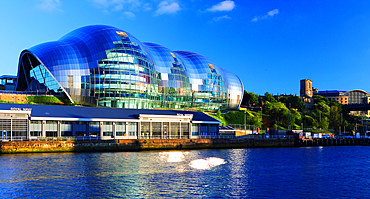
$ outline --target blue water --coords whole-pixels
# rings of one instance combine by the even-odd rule
[[[108,153],[79,153],[0,155],[0,198],[168,198],[172,197],[183,198],[370,198],[370,158],[369,147],[363,146],[339,146],[335,147],[286,148],[240,149],[171,151],[130,152]]]

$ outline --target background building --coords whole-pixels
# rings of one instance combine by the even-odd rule
[[[304,79],[300,82],[301,88],[300,86],[300,91],[301,97],[305,104],[309,106],[313,104],[313,95],[319,95],[325,97],[328,101],[333,102],[337,102],[343,105],[368,104],[370,103],[370,94],[363,90],[357,90],[359,89],[349,91],[337,90],[330,90],[320,91],[317,89],[312,87],[312,80],[310,79]],[[351,111],[352,114],[365,115],[370,115],[370,110],[360,110],[356,111]]]
[[[13,75],[4,75],[0,76],[0,90],[15,91],[16,85],[16,83],[17,77]]]
[[[301,83],[300,90],[300,96],[304,97],[303,96],[311,98],[313,96],[313,92],[312,81],[311,79],[303,79],[299,82]]]
[[[115,27],[100,25],[81,27],[75,30],[56,41],[44,43],[23,51],[20,56],[18,74],[17,91],[51,91],[55,93],[63,93],[72,101],[77,101],[109,107],[142,109],[161,108],[181,109],[185,108],[220,109],[238,109],[243,98],[243,84],[237,76],[224,69],[217,66],[213,61],[202,55],[193,52],[183,51],[173,51],[157,44],[141,42],[129,33]]]
[[[300,82],[300,96],[302,100],[305,104],[306,107],[310,107],[312,106],[314,102],[312,97],[313,95],[313,91],[314,89],[312,85],[312,80],[310,79],[302,79]]]

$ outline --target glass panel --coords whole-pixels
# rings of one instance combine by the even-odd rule
[[[180,134],[180,123],[174,122],[172,122],[170,123],[171,127],[170,138],[173,139],[178,139]]]
[[[128,130],[129,136],[137,136],[137,124],[139,123],[133,122],[129,122],[128,125]]]
[[[188,139],[189,137],[189,123],[181,123],[181,134],[183,139]]]
[[[46,121],[45,127],[46,133],[46,137],[57,137],[57,121]]]
[[[92,137],[100,136],[100,126],[99,122],[89,122],[89,136],[94,136]]]
[[[126,123],[124,122],[117,122],[115,127],[116,131],[116,136],[126,136]]]
[[[150,135],[150,123],[148,122],[141,122],[141,131],[140,138],[144,139],[148,139]]]
[[[87,136],[87,122],[75,122],[74,126],[75,130],[76,137],[77,136]]]
[[[167,122],[163,122],[163,138],[165,139],[169,138],[169,134],[170,136],[169,131],[169,123]]]
[[[159,122],[152,122],[152,138],[159,139],[161,138],[161,123]]]
[[[13,119],[12,122],[12,133],[13,139],[26,139],[28,128],[28,120],[26,119]]]
[[[113,122],[103,122],[103,136],[113,136]]]
[[[217,136],[218,128],[218,126],[214,125],[210,125],[209,128],[209,135],[213,136]]]
[[[30,121],[30,136],[32,136],[41,137],[42,135],[42,121]]]
[[[41,63],[40,65],[34,67],[30,72],[30,85],[29,90],[32,91],[36,91],[41,90],[58,92],[62,92],[59,85],[58,84],[50,74],[44,67]]]
[[[192,124],[192,136],[199,136],[199,125],[197,124]]]
[[[204,125],[200,124],[200,135],[203,136],[207,136],[208,134],[208,125]]]
[[[71,122],[62,121],[60,124],[61,137],[62,136],[64,136],[71,137],[72,135],[73,128],[72,130],[73,123]]]

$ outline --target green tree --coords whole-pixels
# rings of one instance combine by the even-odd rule
[[[316,129],[318,125],[318,123],[316,119],[309,115],[304,115],[302,118],[302,122],[305,127],[310,127],[314,129]]]
[[[241,104],[247,106],[258,106],[259,104],[259,100],[258,102],[259,95],[258,95],[253,92],[248,92],[244,90],[244,92],[243,99]]]
[[[269,102],[273,102],[271,103],[277,102],[275,98],[274,99],[273,95],[269,94],[271,93],[266,92],[264,97],[263,100],[264,103]]]
[[[305,107],[305,103],[297,96],[290,96],[289,95],[288,100],[287,104],[288,103],[291,105],[290,107],[293,108],[300,110],[298,111],[303,111],[303,110]],[[288,108],[289,106],[290,105],[286,104],[287,106]]]
[[[327,117],[322,117],[320,122],[319,120],[319,128],[326,130],[329,128],[329,121]]]
[[[332,103],[330,107],[329,123],[329,127],[337,129],[339,129],[339,127],[341,124],[341,118],[342,120],[341,113],[341,108],[339,103]]]
[[[314,95],[313,97],[315,105],[316,104],[322,102],[326,104],[329,104],[328,100],[324,97],[319,95]]]

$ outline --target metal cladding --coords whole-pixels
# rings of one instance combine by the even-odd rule
[[[205,56],[193,52],[183,51],[173,51],[160,45],[152,43],[143,43],[127,32],[114,27],[102,25],[94,25],[80,28],[73,31],[64,36],[57,41],[43,43],[22,51],[19,61],[17,91],[48,91],[58,93],[63,93],[72,101],[80,101],[109,107],[143,109],[160,108],[182,109],[189,108],[214,109],[238,109],[243,98],[243,86],[241,81],[237,76],[222,68]]]

